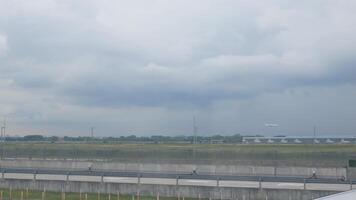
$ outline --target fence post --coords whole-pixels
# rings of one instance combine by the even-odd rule
[[[262,178],[260,176],[259,181],[259,188],[261,191],[262,187]]]
[[[137,187],[138,185],[137,194],[137,200],[141,199],[140,198],[139,196],[141,184],[141,174],[138,174],[138,178]]]
[[[89,199],[88,198],[87,193],[85,193],[85,200]]]
[[[108,200],[111,200],[111,193],[109,193],[108,198]]]
[[[9,193],[9,199],[12,200],[12,188],[10,186]]]
[[[350,190],[354,189],[353,188],[352,186],[352,182],[351,178],[349,182],[350,184]]]
[[[3,191],[1,189],[0,194],[0,200],[3,200]]]
[[[98,191],[97,200],[100,200],[100,191]]]
[[[117,200],[120,200],[120,192],[117,192]]]
[[[82,200],[82,193],[80,189],[79,194],[79,200]]]
[[[22,190],[21,193],[21,200],[23,200],[24,194]]]
[[[156,200],[159,200],[160,196],[159,198],[159,191],[157,194]],[[183,198],[184,200],[184,197]]]
[[[30,189],[26,188],[26,200],[28,200],[29,196],[29,190]]]

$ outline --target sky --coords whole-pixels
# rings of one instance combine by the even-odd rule
[[[30,1],[24,0],[0,0],[0,118],[7,119],[7,134],[14,135],[32,134],[82,136],[89,135],[90,127],[95,127],[95,136],[148,135],[156,134],[171,135],[192,135],[193,119],[195,115],[199,135],[226,134],[252,134],[274,135],[309,136],[313,134],[313,126],[317,127],[317,136],[356,136],[356,1],[352,0],[201,0],[43,0]],[[268,123],[279,125],[271,128]]]

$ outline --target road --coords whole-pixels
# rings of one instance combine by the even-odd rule
[[[186,186],[224,187],[249,188],[282,189],[291,189],[300,190],[304,189],[309,190],[340,191],[346,191],[356,187],[356,182],[354,181],[349,182],[333,179],[308,179],[301,177],[290,177],[252,176],[223,176],[207,174],[171,174],[144,172],[119,172],[97,171],[65,171],[45,169],[26,169],[0,168],[3,179],[26,179],[67,181],[90,182],[118,183],[145,184],[173,185]]]

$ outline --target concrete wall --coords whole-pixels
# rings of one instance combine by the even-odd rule
[[[196,164],[152,163],[131,163],[109,162],[97,161],[93,162],[87,161],[63,160],[39,160],[17,159],[6,159],[4,160],[0,160],[0,167],[15,168],[40,168],[63,169],[88,169],[88,166],[92,165],[92,168],[97,170],[120,171],[135,171],[158,172],[187,173],[189,173],[195,170],[200,173],[235,175],[269,175],[298,176],[303,176],[308,177],[312,175],[313,170],[316,170],[318,176],[322,177],[339,178],[343,176],[348,177],[347,168],[338,167],[322,168],[301,167],[281,166],[263,166],[241,165],[210,165]]]
[[[287,190],[265,189],[261,190],[253,188],[228,188],[208,187],[186,186],[151,185],[124,184],[114,183],[75,182],[55,181],[41,181],[6,179],[0,181],[0,188],[26,189],[27,188],[35,190],[58,191],[74,192],[95,193],[99,192],[116,194],[118,191],[122,194],[137,194],[138,191],[142,195],[147,195],[154,196],[158,193],[162,196],[178,197],[191,197],[196,198],[200,196],[202,198],[225,199],[256,200],[308,200],[336,193],[332,191],[318,191],[296,190]]]

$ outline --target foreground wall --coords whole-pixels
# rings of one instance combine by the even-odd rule
[[[146,185],[114,183],[77,182],[55,181],[39,181],[27,180],[5,179],[0,180],[0,188],[25,189],[27,188],[35,190],[58,191],[72,192],[95,193],[99,192],[104,193],[110,193],[115,194],[119,192],[123,194],[145,195],[156,196],[159,192],[160,196],[183,197],[222,199],[258,200],[308,200],[336,193],[332,191],[319,191],[297,190],[258,189],[254,188],[222,188],[218,187],[184,186],[154,185]]]
[[[17,159],[10,160],[9,158],[4,160],[0,160],[0,167],[15,168],[23,167],[32,168],[69,169],[88,169],[88,166],[92,166],[92,168],[97,170],[120,171],[140,171],[163,172],[185,173],[189,173],[195,170],[199,173],[219,174],[238,175],[258,175],[303,176],[307,177],[312,175],[313,170],[316,170],[318,176],[322,177],[339,178],[343,176],[348,177],[348,172],[347,168],[338,167],[322,168],[321,167],[317,168],[293,166],[264,166],[242,165],[211,165],[195,164],[153,163],[111,162],[96,161],[96,162],[87,161],[65,160],[39,160]]]

